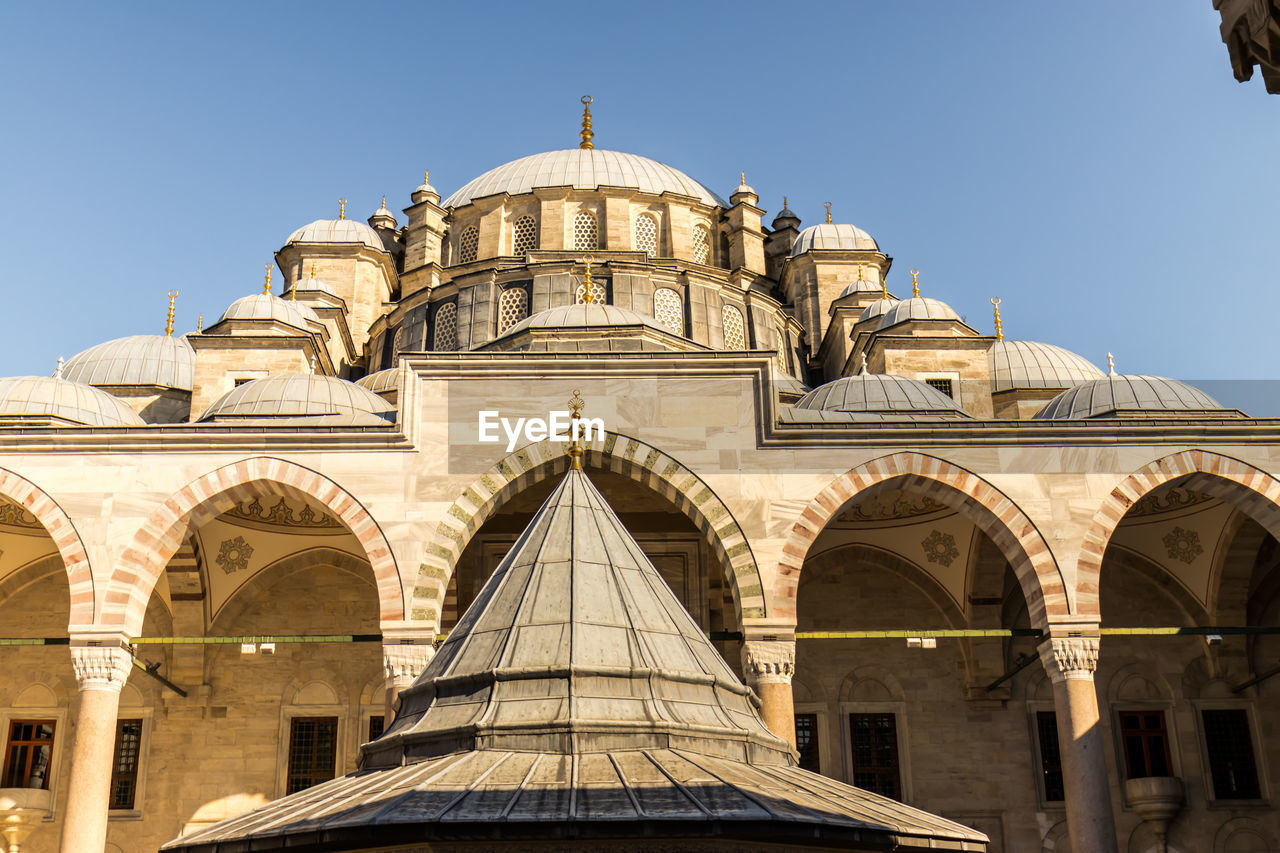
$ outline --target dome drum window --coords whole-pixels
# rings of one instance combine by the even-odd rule
[[[659,236],[658,223],[654,216],[646,213],[641,215],[636,219],[634,227],[634,250],[645,252],[649,258],[658,256]]]
[[[477,227],[473,225],[466,228],[461,234],[458,241],[458,263],[464,264],[473,262],[477,259],[479,234]]]
[[[573,245],[575,251],[594,251],[599,249],[599,236],[596,216],[591,211],[579,211],[573,219]]]
[[[500,295],[498,305],[498,322],[497,331],[500,336],[513,326],[528,317],[528,292],[522,287],[507,287]]]
[[[458,350],[458,337],[457,308],[456,303],[449,302],[437,309],[435,316],[433,347],[433,351],[448,352]]]
[[[725,305],[722,310],[722,321],[724,344],[725,350],[738,351],[747,350],[743,314],[737,307],[730,305]]]
[[[593,278],[590,284],[591,303],[602,305],[608,303],[606,284],[604,280],[597,278]],[[583,304],[587,302],[587,285],[585,281],[577,286],[575,293],[575,304]]]
[[[697,264],[707,265],[711,264],[711,240],[709,227],[699,223],[693,230],[692,243],[692,253],[693,259]]]
[[[512,233],[512,255],[523,257],[529,252],[538,249],[538,236],[537,223],[534,217],[530,215],[524,215],[515,220]]]
[[[660,325],[677,334],[684,335],[683,305],[680,296],[675,290],[668,288],[658,288],[654,294],[654,317]]]

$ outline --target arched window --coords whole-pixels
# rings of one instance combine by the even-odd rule
[[[788,356],[789,344],[787,335],[784,330],[778,328],[778,349],[779,367],[784,372],[790,372],[789,358]]]
[[[593,251],[599,249],[598,229],[595,215],[589,211],[581,211],[574,216],[573,224],[574,250],[579,251]]]
[[[591,302],[597,304],[605,304],[607,300],[606,290],[602,281],[598,279],[593,279],[590,286]],[[575,302],[578,304],[585,304],[587,291],[585,282],[578,285],[575,294]]]
[[[711,263],[711,242],[709,229],[705,225],[699,224],[694,227],[692,242],[692,249],[693,259],[696,263],[707,265]]]
[[[512,326],[526,318],[528,314],[528,295],[525,289],[518,287],[512,287],[503,290],[499,298],[498,309],[498,334],[503,334]]]
[[[745,335],[744,320],[742,312],[733,305],[725,305],[722,310],[722,324],[725,350],[738,351],[747,350]]]
[[[730,252],[730,242],[727,234],[722,233],[719,240],[720,246],[720,251],[719,266],[725,269],[731,269]]]
[[[636,219],[634,227],[634,250],[643,251],[650,257],[656,257],[658,253],[658,224],[656,218],[649,214],[643,214]]]
[[[536,221],[532,215],[525,215],[518,218],[513,226],[512,251],[514,255],[522,257],[529,252],[538,249],[538,234]]]
[[[660,288],[654,292],[654,316],[659,324],[678,334],[684,334],[684,329],[682,305],[679,294],[674,290],[667,288]]]
[[[469,263],[477,260],[478,240],[478,228],[474,225],[466,228],[462,233],[459,238],[458,246],[459,250],[459,263]]]
[[[436,311],[433,347],[434,351],[454,351],[458,350],[457,308],[455,303],[450,302],[443,305]]]

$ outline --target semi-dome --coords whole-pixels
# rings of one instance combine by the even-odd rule
[[[947,304],[935,299],[923,297],[912,297],[898,302],[885,313],[881,322],[881,327],[885,328],[909,321],[926,321],[930,320],[963,322],[959,315]]]
[[[990,374],[993,392],[1021,389],[1068,388],[1105,376],[1100,369],[1078,354],[1054,345],[1032,341],[1009,340],[996,342],[989,352]]]
[[[400,372],[398,367],[390,367],[367,375],[357,380],[355,384],[372,392],[379,395],[398,393],[400,382]]]
[[[192,391],[195,352],[185,338],[165,335],[135,335],[104,342],[79,353],[67,361],[63,369],[62,377],[71,382],[95,386],[151,386],[188,392]]]
[[[1032,417],[1036,419],[1080,419],[1107,416],[1127,416],[1150,417],[1170,413],[1185,415],[1238,416],[1239,411],[1227,409],[1206,393],[1188,384],[1168,378],[1143,375],[1119,375],[1113,374],[1066,389],[1052,399]]]
[[[596,303],[584,303],[553,308],[536,313],[511,327],[502,337],[512,336],[529,329],[562,328],[586,328],[641,325],[670,334],[676,334],[660,324],[653,318],[615,305]]]
[[[898,304],[900,300],[892,297],[886,297],[877,300],[871,303],[864,308],[857,321],[859,324],[882,318]]]
[[[25,376],[0,379],[0,424],[7,422],[38,422],[106,427],[127,426],[144,426],[145,422],[131,407],[111,395],[92,386],[54,377]]]
[[[303,418],[306,422],[338,425],[384,425],[394,419],[394,408],[386,401],[368,389],[338,378],[315,374],[290,374],[253,380],[237,386],[212,404],[201,417],[200,421],[236,421],[260,419],[295,421]]]
[[[286,244],[300,243],[361,244],[385,253],[386,247],[377,231],[367,224],[353,220],[341,219],[334,220],[319,219],[294,231],[286,240]]]
[[[904,413],[953,417],[965,415],[957,403],[949,396],[921,381],[896,375],[863,373],[838,379],[820,386],[807,394],[794,404],[794,408],[831,412],[863,414],[891,414]]]
[[[234,320],[278,321],[297,328],[305,330],[309,328],[308,323],[321,323],[319,316],[308,305],[292,300],[286,300],[269,293],[260,293],[238,299],[231,304],[223,314],[219,322]]]
[[[815,249],[820,250],[857,250],[878,251],[878,246],[870,234],[859,228],[850,224],[838,223],[822,223],[802,229],[792,244],[791,253],[793,257]]]
[[[444,207],[456,208],[470,203],[475,199],[496,194],[520,195],[531,192],[534,188],[568,186],[580,190],[594,190],[602,186],[627,187],[654,194],[669,192],[696,198],[704,204],[728,208],[729,204],[704,185],[675,168],[642,156],[609,150],[576,148],[541,153],[517,159],[486,172],[463,186],[442,202]]]

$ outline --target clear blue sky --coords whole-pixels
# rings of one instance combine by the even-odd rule
[[[771,220],[785,193],[807,224],[820,221],[823,201],[833,201],[835,218],[868,229],[896,261],[889,283],[902,296],[909,267],[920,268],[923,293],[946,300],[980,330],[991,331],[989,297],[1000,295],[1007,336],[1062,344],[1103,365],[1110,349],[1121,371],[1189,378],[1279,378],[1274,351],[1280,307],[1280,98],[1233,79],[1210,0],[1079,0],[1069,3],[996,2],[686,3],[248,3],[8,4],[0,40],[0,136],[5,309],[0,314],[0,375],[52,372],[56,359],[112,337],[162,331],[169,288],[179,288],[178,331],[194,330],[198,311],[211,323],[232,299],[260,290],[262,268],[292,229],[335,213],[340,196],[364,219],[385,192],[392,209],[404,208],[425,167],[444,195],[488,168],[522,155],[575,145],[581,94],[593,94],[597,146],[643,154],[677,166],[727,196],[744,168]]]

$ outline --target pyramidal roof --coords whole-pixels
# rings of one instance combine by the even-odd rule
[[[801,769],[789,744],[768,731],[756,710],[756,698],[733,674],[583,472],[572,469],[530,523],[416,684],[401,694],[397,719],[379,739],[363,746],[361,769],[169,843],[164,849],[203,853],[237,850],[362,850],[396,844],[427,844],[438,851],[485,842],[556,842],[558,846],[598,850],[604,841],[707,840],[849,850],[986,850],[986,836],[950,821]]]

